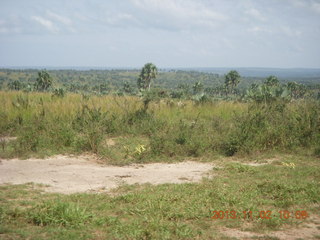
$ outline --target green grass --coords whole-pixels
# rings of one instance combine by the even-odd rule
[[[229,239],[220,232],[222,227],[232,228],[260,233],[268,235],[270,230],[276,230],[284,226],[293,228],[309,220],[289,219],[280,219],[278,212],[284,210],[292,211],[305,210],[312,216],[319,215],[320,191],[320,167],[319,160],[311,155],[279,155],[273,163],[256,167],[244,165],[241,159],[233,158],[236,162],[230,162],[230,159],[225,158],[216,163],[223,167],[212,169],[213,178],[205,179],[200,183],[149,185],[125,185],[114,190],[109,194],[79,194],[67,195],[43,193],[35,185],[0,186],[0,233],[1,239],[149,239],[224,239]],[[262,219],[258,218],[248,219],[211,219],[215,210],[228,211],[235,210],[241,218],[244,211],[252,211],[254,216],[258,216],[259,211],[272,211],[271,219]],[[258,161],[262,162],[267,160],[260,156]],[[284,163],[294,163],[294,167]]]
[[[43,156],[56,154],[92,152],[104,158],[111,163],[121,165],[132,162],[144,162],[169,160],[174,161],[187,158],[210,159],[214,156],[219,155],[230,156],[272,151],[285,152],[300,148],[314,151],[315,155],[319,156],[320,135],[320,110],[319,102],[308,100],[294,101],[289,103],[281,101],[271,103],[267,105],[238,102],[225,101],[196,104],[189,100],[181,102],[177,100],[165,99],[151,101],[147,107],[143,107],[143,100],[137,97],[95,96],[88,98],[75,94],[68,94],[63,98],[52,98],[49,93],[0,92],[0,100],[2,107],[0,111],[0,136],[16,136],[18,140],[7,143],[1,143],[0,157],[8,158],[17,157]],[[118,138],[122,139],[116,147],[110,147],[105,144],[105,139]],[[145,145],[146,151],[142,154],[131,154],[138,145]]]
[[[213,179],[204,179],[200,184],[127,185],[114,190],[111,194],[84,194],[64,195],[43,193],[33,185],[0,186],[0,237],[4,239],[195,239],[228,239],[220,233],[220,228],[225,227],[264,233],[268,230],[274,230],[286,225],[296,226],[306,220],[289,219],[280,219],[278,212],[283,210],[294,211],[306,210],[310,215],[319,213],[320,190],[319,157],[320,133],[320,111],[319,102],[305,100],[289,102],[275,102],[269,105],[238,102],[209,102],[202,104],[195,104],[191,101],[183,101],[181,105],[177,100],[165,99],[151,102],[147,108],[143,108],[143,101],[137,97],[94,96],[89,98],[75,94],[68,94],[63,98],[52,98],[49,93],[0,92],[0,136],[17,136],[16,140],[8,142],[2,141],[0,147],[0,157],[7,158],[17,157],[26,158],[31,156],[42,157],[55,154],[92,152],[104,159],[106,163],[121,165],[136,163],[181,161],[188,159],[199,161],[213,161],[221,167],[212,170]],[[251,211],[255,214],[253,219],[211,219],[215,210],[222,211],[236,211],[241,217],[244,211]],[[261,211],[272,211],[271,219],[260,219],[255,216]],[[248,161],[262,163],[268,163],[269,158],[274,162],[256,167],[245,165]]]

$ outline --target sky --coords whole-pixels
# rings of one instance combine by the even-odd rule
[[[29,67],[36,66],[61,67],[140,67],[149,61],[160,67],[241,67],[320,68],[320,0],[89,0],[0,0],[0,67],[19,66]]]

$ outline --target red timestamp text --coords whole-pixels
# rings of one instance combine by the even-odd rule
[[[211,219],[242,219],[246,220],[261,219],[271,219],[277,217],[281,219],[299,219],[303,220],[309,217],[308,212],[305,210],[290,211],[286,210],[276,211],[267,210],[257,211],[241,211],[243,212],[233,210],[229,211],[215,210],[216,211],[212,211],[212,215]]]

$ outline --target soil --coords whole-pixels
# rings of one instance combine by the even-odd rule
[[[300,224],[298,227],[294,228],[290,227],[288,228],[284,227],[277,231],[271,231],[264,234],[245,231],[242,231],[238,229],[234,229],[223,227],[225,228],[220,229],[220,232],[229,237],[236,239],[246,240],[247,239],[268,239],[291,240],[302,240],[300,239],[306,240],[319,239],[320,235],[320,217],[316,215],[312,215],[306,222]]]
[[[1,160],[0,167],[0,184],[23,184],[32,182],[45,185],[45,191],[69,194],[80,192],[108,191],[123,184],[137,184],[149,183],[153,184],[174,183],[196,182],[201,180],[203,176],[209,176],[209,172],[215,165],[208,163],[191,162],[191,161],[170,164],[166,163],[138,164],[134,164],[122,167],[101,164],[92,156],[65,156],[59,155],[43,159],[33,159],[21,160],[17,159],[7,160]]]

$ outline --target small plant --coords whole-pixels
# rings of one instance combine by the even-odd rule
[[[228,171],[240,173],[254,173],[255,171],[253,167],[239,163],[231,163],[229,164],[228,164],[226,168]]]
[[[30,106],[29,96],[27,95],[18,95],[15,100],[12,101],[12,104],[14,108],[21,109],[28,109]]]
[[[138,145],[135,149],[135,150],[134,154],[139,155],[140,155],[146,151],[145,145]]]
[[[64,89],[60,88],[55,88],[57,89],[54,89],[52,96],[53,97],[58,97],[63,98],[65,96],[65,92]]]
[[[286,167],[294,169],[295,168],[295,164],[292,162],[288,163],[286,162],[282,162],[281,164]]]
[[[67,227],[78,227],[83,226],[92,219],[92,215],[88,213],[85,208],[81,208],[78,204],[70,202],[63,202],[60,200],[53,200],[49,201],[46,201],[42,203],[37,205],[28,211],[28,217],[31,222],[37,225],[44,226],[49,225]]]

